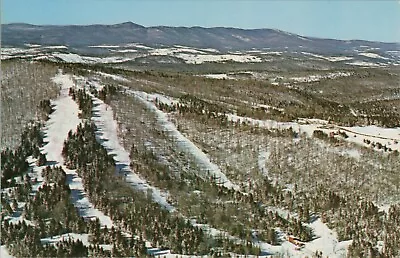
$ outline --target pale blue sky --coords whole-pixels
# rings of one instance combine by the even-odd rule
[[[2,23],[22,22],[36,24],[112,24],[130,21],[146,26],[162,25],[173,26],[195,26],[212,27],[216,26],[250,28],[274,28],[308,36],[343,39],[360,39],[391,42],[400,42],[400,2],[396,0],[365,1],[359,0],[315,0],[311,1],[299,0],[285,1],[271,0],[134,0],[2,0]]]

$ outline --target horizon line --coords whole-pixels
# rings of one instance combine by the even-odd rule
[[[393,44],[400,44],[400,41],[396,42],[397,41],[381,41],[377,40],[357,39],[358,38],[349,39],[335,38],[312,36],[304,35],[283,30],[276,28],[268,28],[264,27],[258,28],[248,28],[229,26],[210,26],[212,27],[196,25],[190,26],[184,26],[162,25],[155,25],[147,26],[143,25],[130,21],[124,21],[126,22],[113,23],[107,24],[109,23],[101,23],[79,24],[36,24],[25,22],[16,22],[4,23],[0,24],[1,26],[8,25],[14,25],[19,24],[35,26],[51,26],[58,27],[75,26],[79,27],[80,26],[112,26],[126,24],[133,24],[145,28],[169,27],[170,28],[197,28],[210,29],[221,28],[226,29],[249,30],[247,31],[254,30],[272,30],[304,37],[312,39],[330,40],[347,41],[358,41],[371,42]]]

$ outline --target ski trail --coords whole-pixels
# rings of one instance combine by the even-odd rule
[[[313,251],[314,252],[317,250],[322,251],[323,257],[346,257],[346,253],[347,247],[351,244],[352,240],[339,242],[338,240],[337,233],[328,228],[326,224],[322,222],[320,218],[308,224],[318,238],[309,242],[305,244],[305,248]]]
[[[95,208],[86,195],[82,182],[82,178],[78,176],[75,170],[68,169],[64,165],[64,159],[62,156],[62,151],[64,142],[68,137],[68,133],[70,130],[75,131],[81,120],[78,116],[79,108],[75,102],[68,94],[69,88],[74,86],[71,76],[60,73],[53,78],[53,81],[61,86],[60,97],[51,103],[55,106],[55,111],[50,115],[44,129],[45,139],[46,144],[41,151],[46,154],[47,161],[54,166],[61,166],[67,175],[67,181],[71,191],[71,198],[74,206],[78,208],[79,212],[82,217],[98,217],[101,225],[109,227],[113,226],[112,219],[99,210]]]
[[[144,192],[150,191],[154,200],[169,211],[174,211],[175,209],[172,205],[167,202],[167,194],[162,192],[157,188],[150,185],[143,179],[139,177],[139,175],[132,171],[129,165],[131,161],[128,153],[121,144],[118,138],[118,125],[113,116],[113,112],[112,108],[96,97],[92,96],[94,106],[92,120],[98,129],[96,133],[100,143],[104,146],[109,154],[113,155],[118,171],[126,173],[126,181],[131,184],[135,188]]]
[[[268,168],[266,167],[266,163],[270,155],[270,151],[265,148],[266,149],[261,149],[261,147],[259,152],[258,159],[258,167],[261,174],[267,177],[268,177]]]
[[[0,250],[0,257],[3,258],[13,258],[15,257],[11,255],[5,245],[1,245]]]
[[[38,160],[30,156],[25,160],[27,161],[29,165],[30,171],[28,174],[31,178],[36,180],[36,183],[32,184],[32,192],[36,193],[43,184],[44,183],[44,179],[42,175],[42,170],[46,167],[44,166],[37,166],[36,161]],[[41,149],[41,153],[44,153],[43,149],[42,151]]]
[[[219,182],[226,187],[236,190],[240,190],[239,186],[229,180],[226,175],[222,172],[218,166],[210,161],[209,157],[201,150],[191,141],[179,132],[175,125],[168,119],[167,114],[157,108],[154,103],[145,99],[141,93],[127,89],[126,93],[133,95],[144,104],[157,115],[157,119],[160,124],[169,135],[176,141],[178,145],[183,151],[192,156],[195,160],[205,172],[205,176],[213,176],[218,179]]]

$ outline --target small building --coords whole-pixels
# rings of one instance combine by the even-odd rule
[[[293,236],[288,236],[288,241],[296,246],[300,248],[304,246],[305,245],[304,242],[300,240],[300,239]]]

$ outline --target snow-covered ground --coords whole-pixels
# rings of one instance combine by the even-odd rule
[[[68,49],[68,47],[63,45],[59,45],[57,46],[44,46],[44,48],[49,49]]]
[[[227,74],[223,74],[225,73],[221,74],[209,74],[201,75],[204,77],[214,79],[234,79]]]
[[[314,82],[319,81],[322,79],[333,79],[341,77],[348,77],[354,74],[355,73],[349,72],[342,72],[338,71],[340,72],[332,72],[327,74],[323,74],[311,75],[300,77],[291,77],[290,80],[292,80],[296,82]]]
[[[362,127],[358,126],[354,127],[340,127],[356,134],[368,136],[376,138],[380,138],[390,140],[400,140],[400,128],[384,128],[373,125],[369,126],[366,126]]]
[[[259,152],[258,159],[258,167],[261,172],[264,176],[268,177],[268,169],[266,167],[266,162],[268,159],[270,155],[270,153],[269,151],[265,149],[261,149]],[[261,146],[260,148],[262,148]]]
[[[149,50],[154,48],[147,46],[137,43],[129,43],[123,46],[128,47],[132,47],[142,49]]]
[[[175,208],[167,202],[167,194],[162,192],[158,189],[150,185],[143,179],[139,177],[139,175],[132,171],[129,165],[131,161],[128,153],[121,144],[118,138],[118,125],[113,116],[113,112],[112,108],[99,99],[92,96],[94,103],[93,113],[96,115],[92,117],[92,120],[96,125],[98,129],[98,137],[102,144],[107,150],[109,154],[113,155],[116,164],[120,171],[126,173],[126,181],[132,185],[135,188],[145,192],[149,190],[151,191],[154,200],[169,211],[173,211]]]
[[[43,245],[56,245],[60,242],[65,241],[70,241],[68,240],[75,241],[81,241],[83,245],[87,247],[91,245],[89,241],[89,234],[88,234],[66,233],[65,234],[52,236],[50,237],[43,238],[40,240]],[[112,249],[112,245],[110,244],[101,244],[98,246],[104,249],[102,250],[106,250],[111,251]]]
[[[310,138],[313,134],[314,130],[321,130],[329,135],[332,132],[338,132],[339,130],[345,132],[349,137],[343,140],[353,142],[366,147],[370,147],[364,141],[364,139],[390,147],[391,149],[400,151],[400,128],[383,128],[376,126],[354,127],[344,127],[328,124],[328,121],[315,119],[300,119],[296,122],[278,122],[274,120],[260,120],[247,117],[244,117],[233,114],[227,114],[228,120],[236,122],[244,122],[254,126],[264,127],[270,129],[280,129],[280,130],[292,128],[293,131],[300,133],[306,133]]]
[[[31,178],[36,180],[36,183],[32,185],[32,190],[33,192],[37,192],[40,186],[41,187],[43,185],[44,179],[42,175],[43,166],[41,167],[37,166],[36,163],[37,159],[35,159],[30,156],[31,157],[28,157],[26,161],[28,162],[30,168],[30,172],[28,174]],[[41,152],[45,154],[45,152],[42,148]]]
[[[17,224],[21,222],[25,222],[28,225],[34,226],[34,223],[30,220],[28,220],[22,217],[22,213],[21,212],[22,208],[25,204],[26,203],[21,204],[20,202],[18,206],[18,211],[13,214],[12,216],[4,216],[4,219],[8,221],[11,224]]]
[[[52,166],[61,166],[66,173],[69,186],[71,190],[71,195],[74,206],[78,208],[81,216],[86,217],[98,217],[100,221],[101,225],[109,227],[113,226],[111,219],[93,206],[88,199],[84,191],[82,180],[77,174],[75,170],[71,170],[63,166],[64,162],[62,155],[62,151],[64,142],[67,138],[69,130],[75,131],[77,126],[81,121],[78,117],[79,110],[77,105],[68,95],[68,89],[74,85],[70,76],[59,73],[52,79],[56,84],[60,85],[61,89],[60,95],[53,103],[55,111],[49,115],[49,119],[46,123],[43,131],[45,136],[43,141],[48,143],[39,151],[46,155],[47,161],[52,163]],[[26,160],[30,165],[30,169],[29,176],[37,181],[32,186],[33,193],[37,192],[42,185],[44,180],[41,173],[45,166],[38,167],[35,163],[37,160],[30,157]],[[24,219],[21,215],[8,218],[10,223],[17,223],[23,220],[27,223],[33,225],[33,223]]]
[[[105,77],[110,78],[117,81],[124,82],[128,82],[130,81],[122,76],[113,74],[112,74],[101,72],[97,72],[97,74],[98,74]]]
[[[79,108],[75,101],[68,95],[69,88],[73,87],[74,84],[70,75],[59,73],[54,78],[54,82],[61,86],[61,92],[59,98],[52,103],[55,107],[55,111],[50,115],[45,128],[45,137],[44,141],[49,143],[44,146],[43,150],[46,154],[46,158],[56,166],[62,166],[67,175],[68,184],[71,190],[72,199],[74,206],[78,208],[81,216],[86,217],[95,217],[99,218],[101,225],[106,226],[110,228],[113,224],[111,218],[99,210],[95,208],[86,195],[81,179],[74,170],[67,169],[64,165],[64,160],[62,156],[62,151],[64,142],[67,138],[69,130],[75,131],[81,120],[78,116]]]
[[[337,233],[328,228],[325,223],[322,222],[320,218],[309,224],[310,227],[314,232],[317,237],[316,239],[305,244],[304,250],[311,250],[314,254],[317,249],[323,253],[323,257],[346,257],[347,250],[348,246],[353,242],[351,241],[347,241],[339,242],[338,240]]]
[[[388,60],[390,59],[379,55],[375,53],[367,52],[362,52],[364,53],[359,53],[359,55],[371,58],[379,59]]]
[[[249,63],[268,62],[273,60],[267,56],[281,56],[285,51],[264,51],[269,49],[255,49],[247,51],[237,51],[225,53],[220,53],[217,49],[204,48],[206,49],[175,45],[172,47],[151,47],[135,43],[116,45],[103,45],[87,46],[91,48],[103,49],[112,52],[114,56],[97,57],[64,52],[68,50],[68,46],[51,46],[27,45],[26,48],[18,48],[14,47],[1,49],[1,59],[4,60],[16,57],[23,58],[32,58],[35,60],[48,59],[52,61],[57,61],[57,59],[67,62],[76,63],[86,63],[90,64],[101,63],[120,63],[128,61],[133,61],[137,58],[141,57],[162,56],[169,56],[181,59],[188,64],[201,64],[205,62],[228,62]],[[356,56],[327,56],[306,52],[301,52],[302,54],[316,59],[325,60],[332,62],[347,61],[354,60],[345,64],[367,67],[373,67],[386,66],[387,64],[375,62],[381,60],[389,64],[398,65],[398,56],[396,51],[387,51],[386,53],[390,58],[371,52],[364,51],[372,51],[375,49],[366,49],[358,52]],[[367,62],[363,61],[362,57],[368,57],[377,61]]]
[[[384,65],[385,64],[379,64],[370,62],[360,61],[353,61],[355,62],[347,63],[345,64],[357,66],[368,67],[380,67]]]
[[[65,46],[46,46],[47,52],[52,50],[55,52],[49,53],[42,53],[40,48],[1,48],[1,59],[3,60],[15,57],[26,58],[33,58],[37,60],[42,59],[52,59],[57,58],[65,62],[74,63],[85,63],[89,64],[102,63],[121,63],[134,60],[139,57],[154,56],[171,56],[179,58],[190,64],[200,64],[206,62],[226,62],[228,61],[244,63],[249,62],[260,62],[264,61],[260,57],[244,53],[232,54],[220,54],[216,49],[198,49],[182,46],[171,48],[152,48],[138,44],[130,44],[123,46],[110,45],[90,46],[92,48],[104,48],[116,53],[121,53],[121,56],[116,56],[98,57],[81,55],[74,53],[67,53],[57,52],[57,51],[69,48]],[[142,52],[138,53],[138,49]]]
[[[196,54],[178,53],[180,54],[176,54],[176,57],[183,59],[186,63],[191,64],[200,64],[206,62],[225,62],[230,61],[244,63],[253,62],[251,63],[262,62],[262,60],[260,57],[246,54],[235,55],[231,54],[220,54],[222,55],[217,54],[211,55],[213,54]]]
[[[102,57],[96,57],[84,56],[72,53],[53,53],[52,55],[66,62],[73,63],[86,63],[90,64],[101,63],[120,63],[132,60],[135,58],[128,58],[116,56],[106,57],[100,58]]]
[[[343,61],[352,60],[353,58],[354,57],[340,56],[325,56],[311,53],[307,52],[300,52],[303,54],[315,57],[329,61],[334,62]]]
[[[275,110],[280,112],[284,112],[284,109],[282,108],[275,107],[270,105],[260,104],[253,104],[252,106],[255,108],[269,109]]]
[[[118,48],[121,46],[117,45],[95,45],[91,46],[88,47],[92,48]]]
[[[216,164],[212,163],[207,155],[203,152],[192,142],[180,133],[176,127],[168,118],[167,114],[157,108],[154,103],[156,99],[166,104],[170,105],[178,102],[176,99],[159,94],[150,94],[143,92],[130,90],[129,88],[125,88],[126,93],[133,95],[157,115],[158,121],[163,128],[174,138],[182,150],[193,156],[196,161],[207,173],[201,176],[215,176],[224,186],[238,190],[239,186],[231,182]],[[132,180],[133,185],[143,190],[152,189],[155,200],[168,208],[173,209],[173,207],[170,207],[165,198],[158,189],[152,187],[137,175],[130,170],[129,165],[130,161],[129,154],[121,145],[118,138],[118,126],[116,121],[114,120],[112,108],[97,98],[93,97],[95,105],[96,107],[92,110],[99,115],[92,118],[96,125],[100,130],[100,139],[108,139],[102,143],[110,153],[115,154],[115,159],[124,169],[128,171],[132,178],[127,178],[128,180]]]
[[[114,52],[123,53],[136,53],[139,51],[135,49],[113,49],[110,51]]]
[[[260,120],[228,114],[228,120],[246,122],[250,124],[273,129],[286,129],[291,128],[297,132],[304,132],[310,137],[315,130],[321,130],[328,134],[340,130],[344,131],[350,136],[345,140],[364,145],[363,139],[367,139],[387,145],[394,149],[400,150],[400,144],[394,142],[400,142],[400,128],[383,128],[375,126],[357,127],[344,127],[329,125],[327,121],[312,119],[303,119],[296,122],[279,122],[271,120]],[[75,86],[70,76],[59,73],[53,80],[61,86],[61,93],[59,98],[53,102],[55,109],[46,124],[45,131],[45,141],[49,142],[42,150],[46,155],[48,161],[54,161],[56,165],[63,165],[64,161],[61,154],[63,143],[70,129],[74,131],[81,121],[78,116],[79,110],[77,105],[68,95],[68,88]],[[155,200],[169,210],[175,210],[167,201],[167,194],[148,184],[130,169],[129,165],[130,161],[129,154],[122,146],[118,138],[118,126],[113,117],[112,108],[97,98],[93,98],[95,106],[93,110],[96,115],[92,118],[99,130],[99,139],[104,140],[101,144],[113,155],[118,167],[123,169],[127,174],[126,178],[133,186],[144,191],[150,189]],[[226,187],[238,189],[240,188],[230,181],[221,171],[196,145],[180,133],[172,122],[168,119],[168,115],[157,108],[154,103],[155,99],[167,104],[177,103],[177,100],[167,96],[127,90],[127,93],[133,94],[136,98],[144,103],[150,109],[154,111],[160,123],[177,142],[180,148],[194,157],[196,161],[222,181]],[[302,250],[296,250],[292,244],[286,241],[280,246],[271,246],[265,243],[259,243],[262,249],[292,257],[299,257],[310,256],[317,250],[322,251],[324,256],[335,257],[345,257],[346,249],[352,241],[338,242],[336,233],[328,228],[321,220],[318,219],[308,225],[314,230],[317,237],[314,241],[308,242]],[[100,211],[94,208],[83,192],[82,179],[77,176],[76,171],[63,167],[69,178],[69,185],[73,193],[73,201],[75,206],[79,208],[82,216],[94,216],[99,217],[101,224],[110,227],[112,223],[111,219]],[[260,149],[258,163],[259,169],[265,173],[265,163],[269,155],[268,150]],[[103,73],[98,74],[120,81],[128,81],[127,79],[119,76]],[[55,243],[67,235],[41,240],[50,243]],[[68,236],[75,239],[87,240],[87,236],[77,234]],[[348,154],[356,156],[360,153],[352,152]],[[1,250],[1,258],[5,249],[2,245]],[[40,167],[34,172],[39,174]],[[174,254],[166,253],[167,257]]]
[[[187,153],[193,156],[196,161],[207,173],[207,174],[201,176],[215,176],[221,183],[223,185],[228,188],[232,188],[239,191],[239,186],[230,181],[226,176],[219,168],[216,164],[212,163],[207,155],[203,152],[192,142],[179,132],[175,125],[169,120],[167,114],[157,108],[154,103],[149,101],[141,96],[139,92],[136,92],[128,89],[127,92],[132,94],[137,97],[137,99],[141,101],[151,110],[156,113],[159,124],[168,132],[170,136],[174,138],[180,148]]]
[[[162,94],[154,93],[149,93],[137,91],[134,94],[141,97],[141,98],[146,100],[149,101],[154,102],[157,100],[163,104],[172,105],[180,103],[178,99],[167,96]]]
[[[28,54],[32,54],[39,53],[40,50],[36,48],[28,48],[30,49],[22,48],[1,48],[1,55],[11,55]]]
[[[23,44],[28,47],[33,48],[41,47],[41,45],[39,44],[31,44],[27,43],[29,44]]]
[[[270,52],[266,51],[268,52],[263,51],[265,52],[260,52],[260,54],[265,55],[275,55],[280,56],[284,53],[283,52],[279,51],[268,51]]]
[[[52,102],[54,106],[55,111],[49,116],[49,120],[46,122],[44,130],[44,141],[48,143],[41,149],[41,152],[46,154],[46,158],[48,162],[52,162],[52,166],[62,166],[67,175],[68,184],[71,190],[72,200],[75,207],[77,207],[82,217],[98,217],[102,226],[106,225],[110,228],[113,224],[111,219],[93,206],[85,195],[82,183],[82,179],[77,175],[75,170],[70,170],[63,166],[64,162],[61,152],[62,152],[64,142],[67,138],[69,130],[75,131],[77,126],[81,121],[78,117],[79,110],[77,104],[68,95],[68,89],[74,85],[70,76],[59,73],[52,80],[61,86],[60,96],[56,100]],[[44,167],[38,167],[34,164],[36,160],[29,157],[28,161],[32,170],[30,176],[38,180],[32,187],[33,192],[36,192],[43,182],[41,172]],[[18,216],[9,218],[9,223],[16,223],[23,220],[28,224],[34,225],[33,223],[22,218],[22,216]],[[9,257],[4,246],[1,247],[1,258],[5,257]],[[85,237],[80,234],[72,234],[77,238]],[[23,207],[25,203],[19,203],[19,206]],[[53,238],[53,241],[56,241],[57,237]]]
[[[127,173],[126,177],[126,181],[136,188],[145,192],[150,189],[154,200],[169,211],[173,211],[176,209],[167,202],[167,194],[152,186],[142,179],[136,173],[130,169],[129,165],[130,161],[129,154],[121,144],[118,138],[118,125],[113,116],[113,112],[112,108],[97,98],[92,96],[94,103],[93,111],[95,115],[92,119],[98,128],[99,130],[99,139],[107,141],[102,141],[102,145],[106,148],[109,154],[113,155],[117,165],[122,171]],[[197,148],[191,141],[185,138],[185,141],[190,143],[192,149],[190,154],[201,156],[196,160],[201,159],[201,162],[205,163],[210,170],[210,174],[215,174],[221,177],[226,177],[215,164],[211,163],[202,151]],[[159,94],[149,94],[142,92],[135,93],[137,92],[130,92],[138,98],[146,102],[151,109],[156,109],[155,105],[151,102],[157,98],[171,104],[175,100]],[[200,225],[195,223],[191,223],[195,226],[204,228],[205,227],[208,229],[210,234],[221,231],[219,231],[206,225]],[[160,251],[157,248],[154,255],[168,255],[173,255],[174,258],[176,254],[171,254],[170,251]],[[237,189],[239,188],[226,179],[225,186]],[[162,113],[161,117],[167,119],[164,113],[157,109],[157,113],[158,117]],[[162,120],[163,123],[173,124],[167,120]],[[218,169],[220,173],[218,174],[214,171]],[[174,126],[176,132],[180,134],[184,138]],[[205,157],[201,157],[202,153]]]
[[[5,245],[1,245],[0,250],[0,257],[3,258],[14,258],[8,251]]]
[[[164,48],[154,49],[149,52],[150,55],[173,55],[179,53],[183,53],[202,54],[206,54],[205,52],[190,48],[185,48],[181,47],[179,48]]]
[[[341,129],[349,136],[346,140],[352,142],[362,145],[369,146],[364,143],[364,139],[369,140],[372,142],[379,143],[385,145],[393,150],[400,151],[400,128],[384,128],[373,125],[372,126],[356,127],[338,127]]]
[[[61,241],[67,241],[70,239],[73,241],[79,240],[82,242],[84,246],[88,246],[90,245],[88,240],[89,236],[89,234],[85,234],[69,233],[65,233],[67,234],[58,235],[50,237],[42,238],[41,240],[42,244],[56,244]]]

